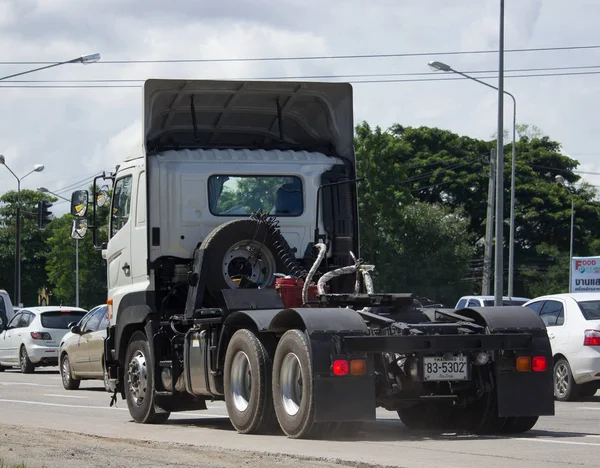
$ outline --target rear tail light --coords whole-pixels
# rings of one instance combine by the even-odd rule
[[[548,368],[548,363],[546,357],[542,356],[534,356],[531,361],[531,367],[534,372],[545,372]]]
[[[584,346],[600,346],[600,330],[589,329],[584,331]]]
[[[333,360],[332,370],[334,375],[339,376],[344,376],[348,374],[349,372],[349,365],[347,360],[335,360],[334,362]]]
[[[350,360],[342,359],[338,359],[333,361],[332,367],[332,371],[335,376],[345,376],[349,374],[357,376],[364,375],[367,373],[367,363],[365,359],[354,359]]]
[[[51,340],[51,336],[49,333],[45,332],[30,332],[30,334],[33,339],[40,340]]]
[[[516,359],[516,368],[518,372],[544,372],[548,370],[548,359],[544,356],[518,356]]]

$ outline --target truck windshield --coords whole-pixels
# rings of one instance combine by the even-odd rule
[[[208,186],[209,209],[212,214],[218,216],[248,216],[259,210],[278,216],[300,216],[303,212],[303,188],[300,178],[292,176],[247,176],[218,175],[209,177]]]
[[[596,300],[590,301],[578,301],[578,304],[581,310],[583,315],[586,320],[600,320],[600,301]]]

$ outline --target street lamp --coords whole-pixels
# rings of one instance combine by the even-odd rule
[[[79,307],[79,262],[78,247],[79,239],[75,238],[75,252],[76,274],[76,296],[75,303],[76,307]],[[70,200],[56,193],[51,191],[44,187],[39,187],[37,190],[43,193],[47,193],[51,194],[68,202],[70,202]]]
[[[514,237],[515,215],[515,183],[516,161],[516,99],[510,92],[502,91],[507,95],[511,97],[513,101],[513,117],[512,140],[512,155],[511,178],[510,218],[509,235],[509,256],[508,279],[508,296],[513,296],[514,280]],[[488,83],[468,75],[462,72],[455,70],[443,62],[431,61],[428,66],[435,71],[439,71],[452,72],[463,76],[471,80],[475,81],[493,89],[498,90],[498,88]],[[500,173],[497,177],[503,177]]]
[[[67,61],[59,62],[45,66],[14,74],[2,77],[0,77],[0,81],[30,73],[54,67],[61,65],[72,63],[79,63],[86,64],[93,63],[99,61],[101,57],[99,53],[92,54],[81,56]]]
[[[29,172],[20,178],[14,173],[6,163],[4,155],[0,155],[0,165],[2,165],[17,179],[18,185],[17,194],[18,196],[16,218],[16,243],[15,266],[15,296],[17,305],[21,308],[21,287],[20,256],[20,217],[21,207],[20,184],[23,179],[34,172],[40,172],[44,170],[44,165],[40,164],[35,164],[34,169]]]
[[[572,280],[572,268],[573,250],[574,228],[574,194],[571,188],[567,185],[565,180],[563,176],[559,175],[554,177],[558,184],[564,186],[571,196],[571,218],[570,237],[569,272],[569,292],[571,292],[572,286],[571,282]]]

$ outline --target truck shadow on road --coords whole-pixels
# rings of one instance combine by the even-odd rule
[[[387,419],[363,424],[358,433],[350,436],[325,434],[320,440],[327,442],[337,441],[342,442],[407,442],[485,440],[500,440],[520,438],[542,438],[547,439],[574,438],[583,438],[587,436],[595,436],[600,435],[582,432],[538,430],[534,429],[522,434],[509,434],[483,435],[463,433],[420,430],[409,430],[399,420]],[[199,418],[171,419],[165,424],[175,426],[222,430],[230,432],[235,431],[227,417]],[[285,436],[282,432],[266,435],[269,436]]]

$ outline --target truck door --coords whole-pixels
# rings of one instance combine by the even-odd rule
[[[109,229],[110,239],[107,246],[106,256],[108,268],[107,276],[108,282],[109,298],[113,299],[113,307],[117,308],[121,299],[128,291],[132,283],[131,266],[131,224],[130,220],[133,182],[133,170],[123,170],[115,181],[111,207]]]

